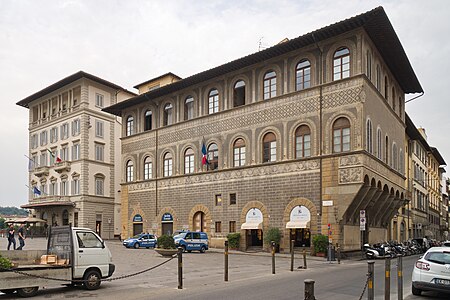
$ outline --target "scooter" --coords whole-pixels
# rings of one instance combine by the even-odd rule
[[[368,244],[364,244],[363,246],[365,255],[367,259],[386,258],[393,258],[395,255],[390,250],[388,245],[382,244],[384,245],[379,245],[379,247],[372,247]]]

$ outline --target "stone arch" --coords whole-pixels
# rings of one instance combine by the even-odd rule
[[[241,212],[240,218],[240,222],[241,224],[245,223],[247,213],[250,209],[255,208],[259,209],[262,212],[263,216],[263,227],[262,229],[263,231],[269,228],[269,216],[268,211],[264,204],[259,201],[255,200],[253,201],[249,201],[243,208]]]
[[[240,74],[233,76],[231,80],[229,80],[228,95],[229,95],[228,100],[228,108],[234,108],[233,104],[234,88],[235,84],[240,80],[244,81],[245,85],[245,105],[252,103],[253,99],[251,99],[251,81],[247,75],[243,74]]]
[[[167,104],[172,104],[172,123],[171,125],[178,123],[179,121],[177,118],[177,113],[179,108],[177,107],[177,103],[175,99],[171,98],[167,98],[161,102],[158,113],[159,117],[159,121],[158,128],[168,126],[170,125],[164,125],[164,114],[165,108]]]
[[[194,118],[196,118],[200,116],[199,111],[198,113],[199,105],[200,98],[198,94],[198,93],[193,90],[187,90],[189,91],[185,91],[180,94],[178,104],[177,104],[179,108],[179,116],[180,121],[185,121],[184,119],[185,107],[185,101],[189,96],[193,97],[194,101]]]
[[[133,235],[129,233],[133,233],[133,217],[138,214],[142,217],[143,231],[146,232],[150,230],[151,229],[149,225],[148,226],[148,221],[146,218],[145,213],[142,209],[140,205],[140,203],[139,202],[136,206],[132,207],[131,213],[128,218],[129,219],[128,226],[128,236]]]
[[[173,227],[174,231],[182,228],[178,228],[178,219],[177,215],[175,211],[172,207],[168,206],[166,207],[161,208],[158,214],[155,218],[155,223],[158,224],[157,227],[157,234],[158,236],[162,235],[162,228],[161,223],[162,217],[165,213],[169,213],[172,215],[173,219]]]
[[[213,82],[202,88],[202,96],[200,101],[202,101],[202,108],[201,115],[209,115],[209,106],[208,108],[209,100],[209,95],[212,90],[215,89],[218,91],[219,95],[219,112],[223,111],[224,109],[225,93],[223,85],[223,81],[219,81],[217,82]]]
[[[190,230],[194,228],[193,220],[194,214],[200,211],[204,213],[205,215],[205,225],[204,232],[210,234],[210,227],[212,220],[211,214],[210,211],[205,205],[201,204],[196,204],[191,210],[188,217],[189,226]]]
[[[184,174],[185,162],[185,153],[190,147],[194,153],[194,173],[198,171],[199,170],[198,166],[199,164],[199,160],[201,164],[201,156],[198,156],[202,153],[201,152],[195,144],[191,142],[189,142],[182,147],[178,154],[178,164],[179,162],[178,169],[179,169],[181,174]]]

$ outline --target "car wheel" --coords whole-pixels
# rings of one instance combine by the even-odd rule
[[[191,250],[187,250],[188,254],[189,253],[193,252]]]
[[[206,247],[204,246],[202,246],[200,250],[201,253],[205,253],[206,251]]]
[[[25,288],[21,288],[17,289],[17,293],[22,297],[30,297],[35,296],[38,292],[38,287],[27,287]]]
[[[413,284],[412,286],[412,294],[416,296],[420,296],[422,291],[422,290],[415,288]]]
[[[138,249],[140,245],[138,244],[140,243],[135,243],[134,246],[135,249]]]
[[[85,275],[83,279],[84,281],[84,287],[88,290],[95,290],[99,288],[101,283],[101,277],[98,271],[94,270],[89,270]]]

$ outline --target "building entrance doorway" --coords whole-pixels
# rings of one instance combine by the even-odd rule
[[[250,230],[246,230],[247,236],[247,247],[262,247],[263,245],[263,233],[261,229],[248,229]]]
[[[294,247],[310,247],[311,245],[311,240],[310,229],[308,228],[297,228],[295,229],[291,229],[290,232],[290,240],[294,240]]]
[[[173,223],[162,223],[162,234],[169,235],[170,237],[173,233]]]
[[[143,223],[134,223],[133,226],[133,236],[137,235],[143,232]]]
[[[205,214],[201,211],[199,211],[195,213],[193,219],[193,231],[197,231],[197,232],[201,231],[201,232],[205,231],[206,227],[206,221]]]

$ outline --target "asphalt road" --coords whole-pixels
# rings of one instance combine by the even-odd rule
[[[308,258],[308,270],[296,269],[291,273],[289,255],[276,255],[276,274],[271,274],[271,257],[266,253],[240,254],[231,253],[229,257],[229,281],[224,283],[223,264],[223,253],[209,251],[203,254],[196,252],[183,254],[183,289],[178,290],[177,260],[174,259],[159,267],[139,275],[102,283],[101,289],[94,291],[87,291],[80,287],[62,287],[42,289],[34,299],[60,299],[75,298],[118,299],[233,299],[304,299],[304,279],[315,279],[315,295],[317,299],[343,300],[360,298],[366,281],[367,261],[343,260],[339,266],[336,262],[331,264],[320,258]],[[150,268],[167,260],[150,249],[126,249],[117,241],[106,241],[111,250],[116,267],[115,278]],[[418,256],[404,257],[404,299],[449,299],[449,295],[440,295],[425,292],[423,297],[411,296],[411,271]],[[375,261],[375,279],[374,286],[376,299],[384,299],[384,260]],[[397,299],[397,277],[396,260],[393,259],[391,269],[391,299]],[[28,240],[25,249],[45,249],[45,239]],[[0,249],[6,249],[6,239],[0,239]],[[0,299],[15,299],[15,296],[0,294]],[[298,256],[295,262],[296,267],[303,263]],[[362,298],[367,300],[367,290]]]

